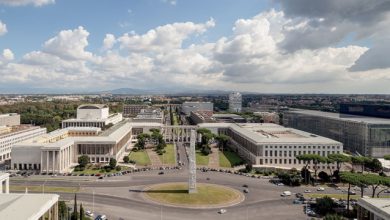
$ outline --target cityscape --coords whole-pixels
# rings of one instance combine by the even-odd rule
[[[387,55],[389,46],[390,4],[388,0],[325,1],[302,0],[242,0],[193,1],[189,0],[102,1],[50,0],[0,0],[0,220],[183,220],[230,220],[272,219],[279,220],[311,219],[336,220],[390,220],[390,63]]]

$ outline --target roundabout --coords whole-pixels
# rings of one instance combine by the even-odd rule
[[[197,192],[188,194],[188,183],[182,182],[175,182],[173,183],[165,183],[157,184],[146,187],[143,191],[143,196],[146,201],[150,201],[161,205],[197,209],[218,208],[232,206],[241,203],[245,198],[243,194],[237,190],[232,188],[216,184],[200,183],[197,184]]]

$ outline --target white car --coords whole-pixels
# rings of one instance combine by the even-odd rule
[[[86,211],[85,213],[88,217],[92,217],[95,215],[90,211]]]
[[[322,191],[326,190],[322,187],[320,187],[316,189],[318,190],[316,191]]]
[[[277,186],[284,186],[284,184],[282,183],[278,183]]]
[[[227,212],[227,210],[225,209],[221,209],[217,212],[220,214],[223,214]]]
[[[307,189],[303,192],[306,193],[311,193],[311,190]]]
[[[291,196],[291,192],[289,191],[285,191],[282,193],[281,194],[282,197]]]

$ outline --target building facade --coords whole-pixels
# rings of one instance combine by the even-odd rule
[[[362,198],[358,200],[357,207],[357,219],[360,220],[386,220],[390,219],[390,199],[382,198]]]
[[[10,113],[8,114],[0,114],[0,126],[13,126],[20,125],[20,115],[16,113]]]
[[[241,112],[242,110],[242,95],[238,92],[233,92],[229,94],[229,111],[232,112]]]
[[[333,113],[307,110],[293,110],[284,113],[283,120],[284,125],[290,127],[302,130],[326,137],[342,142],[344,146],[344,149],[354,153],[358,153],[367,156],[378,157],[382,157],[387,154],[390,154],[390,119],[366,117],[351,115],[341,115],[337,113]]]
[[[99,104],[90,104],[88,105],[82,105],[78,107],[77,112],[77,118],[64,120],[62,122],[62,128],[73,127],[93,127],[104,128],[111,123],[113,125],[120,122],[123,118],[121,113],[109,114],[109,110],[108,106]]]
[[[261,124],[253,123],[240,124],[230,123],[213,123],[211,124],[201,124],[198,126],[210,129],[213,133],[222,133],[228,135],[230,138],[231,145],[241,157],[252,163],[256,167],[269,167],[285,169],[289,169],[293,168],[300,169],[304,166],[304,162],[296,159],[296,155],[311,154],[317,154],[323,156],[330,154],[343,152],[343,145],[339,142],[323,137],[302,131],[273,124],[269,124],[265,123]],[[328,164],[320,164],[319,169],[323,170],[328,168]],[[313,164],[310,164],[309,168],[313,168]],[[336,168],[334,163],[331,167]]]
[[[182,113],[188,116],[190,116],[190,113],[193,111],[213,111],[213,103],[209,102],[185,102],[182,104],[181,111]]]
[[[146,105],[124,105],[123,108],[123,117],[132,118],[130,117],[135,117],[140,113],[142,109],[146,109],[150,106]]]
[[[11,151],[14,145],[16,144],[27,140],[41,135],[46,133],[46,128],[40,128],[39,126],[23,125],[17,125],[19,126],[5,127],[0,128],[0,163],[11,159]]]

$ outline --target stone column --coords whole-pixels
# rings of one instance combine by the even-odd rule
[[[46,174],[48,174],[49,170],[49,151],[46,151]]]
[[[55,172],[55,160],[56,152],[54,151],[52,151],[52,169],[53,175]]]
[[[3,194],[3,181],[0,181],[0,194]]]
[[[5,181],[5,193],[8,194],[9,194],[9,181],[8,177]]]
[[[196,135],[195,130],[191,130],[191,135],[189,153],[188,155],[189,159],[189,187],[188,191],[191,195],[191,193],[195,193],[197,192],[196,185],[196,164],[195,145]]]

